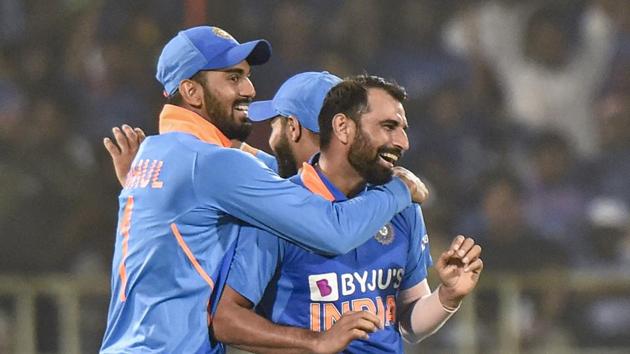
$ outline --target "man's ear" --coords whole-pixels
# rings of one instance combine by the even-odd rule
[[[191,106],[196,108],[200,108],[203,103],[204,95],[203,86],[199,83],[193,80],[187,79],[181,81],[179,85],[179,92],[184,102]]]
[[[301,138],[302,136],[302,127],[298,120],[293,116],[289,116],[286,123],[287,125],[287,129],[286,131],[290,140],[294,142],[298,142]]]
[[[350,144],[354,139],[356,132],[356,123],[347,115],[342,113],[338,113],[333,117],[332,124],[333,133],[339,141],[343,144]]]

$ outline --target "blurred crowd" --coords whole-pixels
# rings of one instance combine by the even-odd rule
[[[410,94],[406,106],[411,147],[402,163],[426,181],[433,195],[424,208],[433,250],[439,250],[457,233],[473,234],[482,245],[486,271],[520,274],[547,269],[568,273],[622,274],[630,265],[630,4],[623,0],[567,0],[529,1],[507,0],[296,1],[40,0],[0,0],[0,272],[27,274],[66,272],[78,274],[109,274],[116,225],[118,185],[102,143],[112,127],[124,123],[143,128],[149,134],[156,133],[158,113],[164,101],[161,88],[154,78],[156,59],[164,43],[183,27],[209,23],[223,28],[242,41],[260,38],[271,40],[274,52],[269,64],[255,68],[252,77],[259,99],[269,99],[285,79],[300,71],[327,70],[340,76],[366,72],[397,80]],[[630,302],[628,295],[611,292],[585,296],[558,291],[551,295],[525,297],[522,305],[531,315],[524,322],[525,342],[540,343],[560,322],[571,340],[578,345],[630,345]],[[488,333],[492,333],[494,294],[489,291],[481,293],[478,310]],[[257,126],[250,142],[266,150],[268,126]]]

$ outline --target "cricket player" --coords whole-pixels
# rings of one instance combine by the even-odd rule
[[[208,327],[226,278],[240,228],[245,222],[306,247],[326,254],[343,254],[363,243],[394,215],[410,205],[412,195],[421,200],[418,181],[407,174],[367,193],[349,203],[332,203],[278,176],[252,155],[230,147],[233,139],[244,141],[252,128],[247,116],[248,106],[256,92],[249,78],[251,66],[266,63],[272,50],[268,42],[261,40],[240,44],[231,35],[217,27],[203,26],[183,30],[166,44],[158,61],[156,77],[163,85],[167,102],[160,115],[158,136],[147,137],[139,148],[120,195],[119,220],[112,267],[112,289],[107,326],[100,353],[199,353],[222,352],[224,347],[210,339]]]
[[[459,235],[435,263],[442,284],[432,294],[427,281],[427,268],[432,265],[427,234],[419,205],[414,205],[398,214],[366,243],[344,255],[329,257],[315,254],[289,242],[276,238],[257,228],[248,226],[241,229],[237,249],[228,278],[228,284],[220,301],[213,324],[214,333],[220,341],[258,352],[303,352],[331,353],[343,350],[348,353],[402,353],[402,336],[411,341],[419,341],[433,333],[458,309],[462,298],[475,287],[483,266],[480,256],[481,249],[472,239]],[[340,83],[329,93],[319,116],[321,150],[291,181],[338,203],[365,192],[366,186],[385,183],[391,176],[394,163],[408,147],[406,133],[407,123],[402,105],[405,95],[401,87],[372,76],[358,76]],[[253,120],[273,119],[272,126],[280,119],[299,117],[300,124],[313,127],[314,119],[308,110],[317,112],[320,105],[302,97],[321,97],[320,92],[303,92],[310,73],[297,75],[285,82],[272,101],[252,103],[250,115]],[[355,330],[356,337],[346,336],[338,330],[348,316],[363,316],[363,325]],[[282,144],[272,142],[275,153],[282,149]],[[285,132],[276,125],[272,134]],[[258,311],[265,319],[251,310],[256,303]]]

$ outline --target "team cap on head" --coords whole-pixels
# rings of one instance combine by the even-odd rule
[[[283,83],[276,93],[272,100],[254,102],[250,104],[248,112],[249,118],[253,121],[263,121],[279,115],[287,117],[294,116],[304,127],[313,132],[319,133],[318,118],[320,112],[325,98],[330,89],[343,80],[338,77],[325,71],[323,72],[306,72],[295,75]]]
[[[163,85],[166,95],[172,95],[178,88],[180,82],[193,76],[200,71],[227,68],[246,60],[251,65],[258,65],[267,62],[271,54],[271,44],[265,40],[256,40],[241,44],[227,32],[217,27],[205,26],[200,26],[181,31],[165,45],[158,60],[156,78]]]

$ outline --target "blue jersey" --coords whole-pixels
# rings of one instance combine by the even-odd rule
[[[241,234],[228,278],[228,285],[257,305],[257,311],[275,323],[306,328],[316,331],[328,330],[347,311],[368,310],[379,316],[386,328],[373,333],[368,340],[354,340],[344,353],[403,353],[403,348],[396,318],[396,297],[399,291],[410,288],[426,278],[428,267],[432,265],[427,236],[419,205],[413,205],[396,215],[369,240],[359,247],[346,254],[334,257],[323,256],[308,251],[290,242],[279,239],[260,229],[249,226],[241,229]],[[330,183],[324,175],[309,165],[305,165],[300,175],[291,180],[335,201],[342,201],[347,198]]]
[[[119,220],[112,267],[111,296],[107,326],[100,353],[206,353],[223,351],[221,344],[212,342],[208,333],[209,320],[224,284],[236,243],[240,225],[244,221],[309,248],[327,253],[341,253],[359,245],[396,213],[410,204],[409,192],[400,179],[365,197],[356,205],[335,205],[279,177],[250,154],[229,147],[231,143],[217,128],[195,113],[176,106],[166,105],[160,116],[160,135],[146,138],[140,148],[120,196]],[[358,235],[349,241],[338,236],[352,231]],[[318,232],[323,230],[329,237],[323,238]],[[365,215],[366,220],[359,220],[359,215]]]

